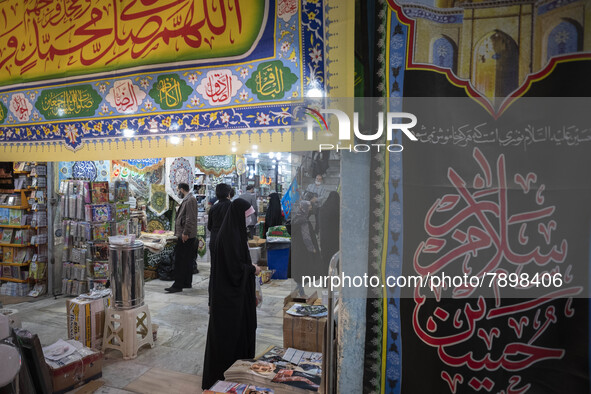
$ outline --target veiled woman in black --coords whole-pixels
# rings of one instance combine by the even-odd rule
[[[278,193],[274,192],[269,195],[269,202],[266,213],[265,217],[264,232],[264,236],[266,237],[267,232],[270,227],[279,226],[283,224],[283,218],[281,206],[281,202]]]
[[[324,275],[328,275],[328,269],[331,258],[335,253],[339,251],[340,209],[340,197],[338,193],[334,191],[332,191],[320,209],[319,216],[319,237],[322,261],[322,268]]]
[[[291,224],[291,247],[289,267],[288,268],[289,276],[293,278],[296,283],[296,291],[302,292],[302,276],[326,275],[319,266],[320,254],[318,243],[314,229],[308,217],[311,209],[311,202],[303,200],[300,202]]]
[[[207,227],[210,232],[210,240],[209,247],[210,253],[211,271],[212,274],[217,261],[216,246],[217,236],[227,212],[231,202],[229,198],[231,187],[227,184],[221,183],[216,186],[216,191],[215,191],[218,202],[211,207],[208,216],[208,225]],[[211,302],[211,298],[213,282],[210,275],[209,290],[209,306]]]
[[[256,314],[255,275],[260,270],[252,264],[247,242],[246,214],[251,207],[249,203],[242,199],[237,199],[231,203],[217,236],[216,251],[217,260],[210,278],[212,282],[211,306],[205,353],[202,389],[208,389],[218,380],[223,380],[225,371],[238,359],[250,359],[254,358],[257,321]]]

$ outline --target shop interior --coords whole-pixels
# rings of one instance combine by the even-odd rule
[[[209,209],[216,203],[215,190],[219,182],[231,185],[237,199],[252,185],[257,197],[257,223],[249,247],[252,261],[261,267],[260,281],[256,354],[273,358],[280,349],[295,349],[312,353],[317,370],[307,388],[317,392],[321,384],[322,369],[320,365],[325,346],[327,292],[323,289],[306,289],[294,293],[296,285],[288,274],[289,252],[280,254],[276,244],[270,247],[264,224],[270,193],[279,193],[284,227],[277,235],[289,249],[290,219],[320,172],[327,193],[340,191],[340,157],[335,151],[323,156],[315,152],[256,152],[243,155],[65,162],[6,162],[0,164],[0,208],[1,248],[0,305],[12,325],[34,334],[43,350],[63,341],[77,340],[89,349],[86,355],[79,349],[80,359],[87,358],[100,368],[87,368],[74,380],[63,377],[59,365],[46,360],[53,375],[42,384],[53,385],[53,391],[70,390],[83,384],[101,386],[101,392],[151,392],[150,384],[172,384],[188,393],[200,386],[208,318],[207,293],[210,268],[208,218]],[[175,193],[179,182],[191,183],[198,205],[198,249],[193,271],[192,288],[176,295],[163,291],[171,284],[176,240],[173,233],[176,210],[180,202]],[[122,349],[121,333],[111,323],[111,307],[142,311],[147,319],[138,325],[139,340],[135,338],[135,347]],[[134,272],[129,274],[114,262],[109,246],[115,239],[133,244],[141,240],[142,248],[133,255]],[[290,307],[307,304],[323,311],[317,316],[290,315],[286,312]],[[252,382],[239,368],[229,371],[227,380]],[[102,317],[84,322],[80,314],[83,304]],[[38,371],[29,370],[29,382],[21,373],[18,378],[22,385],[32,384]],[[317,325],[311,332],[305,330],[299,318],[313,320]],[[313,224],[318,217],[309,215]],[[282,392],[281,384],[274,392]]]

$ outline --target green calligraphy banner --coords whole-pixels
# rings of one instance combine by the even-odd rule
[[[77,86],[46,90],[42,91],[38,99],[35,103],[35,106],[46,119],[52,119],[69,118],[87,116],[94,116],[103,98],[93,89],[91,85],[81,85]]]

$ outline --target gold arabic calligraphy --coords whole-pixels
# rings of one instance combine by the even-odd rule
[[[44,112],[48,112],[56,116],[78,115],[88,109],[92,108],[95,103],[91,95],[87,90],[81,89],[73,89],[56,92],[50,92],[41,99],[41,107]]]
[[[160,102],[167,107],[173,107],[178,106],[180,103],[181,105],[182,97],[179,81],[173,78],[166,78],[158,82],[158,87]]]
[[[275,65],[274,64],[270,64],[263,68],[263,69],[256,77],[257,90],[261,95],[274,97],[282,93],[284,89],[283,80],[283,70]]]

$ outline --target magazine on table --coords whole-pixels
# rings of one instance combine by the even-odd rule
[[[327,308],[322,305],[311,305],[299,304],[295,304],[285,313],[295,316],[301,316],[318,317],[318,318],[327,316]]]
[[[232,382],[223,381],[219,381],[208,390],[204,390],[204,394],[230,393],[233,394],[274,394],[274,390],[249,384],[236,383]]]
[[[272,382],[285,384],[306,390],[312,391],[316,391],[319,389],[321,382],[321,378],[316,375],[309,374],[295,370],[287,369],[282,369],[277,372],[275,376],[272,380]]]
[[[224,376],[229,381],[235,381],[258,385],[274,389],[276,394],[291,393],[310,393],[317,392],[321,384],[322,374],[322,353],[308,352],[291,348],[286,349],[275,346],[270,348],[254,360],[238,360],[225,372]]]

